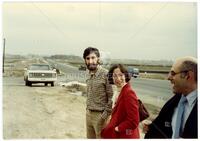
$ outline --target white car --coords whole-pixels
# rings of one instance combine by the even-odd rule
[[[54,84],[54,82],[57,81],[57,75],[56,70],[52,70],[50,66],[47,64],[33,64],[31,65],[27,68],[23,69],[25,70],[24,75],[24,79],[26,87],[27,86],[32,86],[32,83],[44,83],[46,87],[47,86],[49,82],[53,88]]]

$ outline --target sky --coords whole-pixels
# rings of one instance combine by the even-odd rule
[[[3,2],[2,7],[2,24],[3,36],[6,40],[6,54],[19,54],[24,55],[28,54],[51,55],[57,54],[74,55],[82,56],[84,49],[90,46],[98,48],[104,57],[109,57],[113,59],[127,59],[150,60],[172,60],[182,56],[192,56],[197,57],[197,4],[193,2],[111,2],[44,2]]]

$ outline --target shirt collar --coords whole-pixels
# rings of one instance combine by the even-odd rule
[[[89,75],[91,78],[92,75],[97,76],[100,74],[101,66],[99,64],[97,67],[97,71],[94,73],[93,73],[89,71]]]
[[[189,104],[189,106],[193,106],[191,105],[196,101],[197,97],[197,90],[193,90],[195,91],[190,92],[186,97]]]

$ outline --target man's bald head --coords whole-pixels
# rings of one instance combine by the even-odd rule
[[[189,56],[185,56],[187,57],[183,57],[176,59],[176,60],[174,64],[178,65],[179,66],[179,70],[182,71],[190,71],[194,72],[195,81],[197,82],[197,68],[198,70],[197,65],[197,59],[193,57]]]

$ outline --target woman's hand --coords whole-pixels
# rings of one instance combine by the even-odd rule
[[[142,129],[143,133],[145,133],[146,134],[149,130],[149,125],[153,122],[149,120],[145,120],[143,121],[142,122],[142,127],[143,131]]]
[[[119,132],[118,125],[116,128],[115,126],[115,131],[118,132]]]

